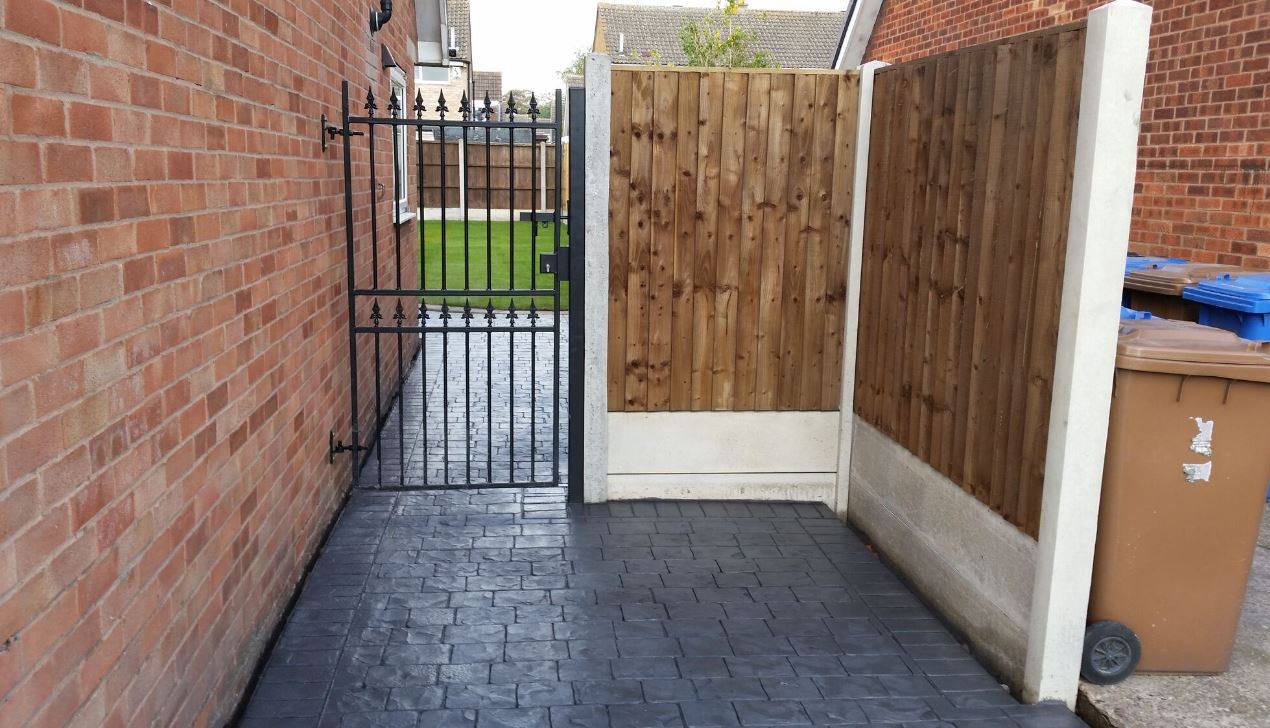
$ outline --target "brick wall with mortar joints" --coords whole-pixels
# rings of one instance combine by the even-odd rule
[[[1138,173],[1130,250],[1270,270],[1270,106],[1265,92],[1270,83],[1270,0],[1154,0],[1150,50],[1144,99]],[[1081,19],[1105,0],[886,0],[883,5],[865,58],[897,62]]]
[[[339,80],[353,79],[355,97],[389,82],[377,64],[381,41],[401,60],[412,56],[413,3],[398,1],[394,21],[373,38],[366,23],[372,0],[0,0],[0,724],[46,726],[216,725],[225,720],[348,479],[348,467],[326,465],[326,431],[349,432],[342,176],[338,147],[322,155],[317,140],[318,116],[338,116]],[[357,194],[359,250],[365,256],[369,193]],[[387,204],[380,209],[381,241],[392,234]]]

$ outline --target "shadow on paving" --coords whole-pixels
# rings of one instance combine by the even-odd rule
[[[246,709],[244,728],[297,726],[425,728],[715,726],[886,724],[923,727],[1083,726],[1062,706],[1019,706],[860,539],[823,505],[775,503],[645,502],[566,507],[562,489],[354,493],[319,558]]]

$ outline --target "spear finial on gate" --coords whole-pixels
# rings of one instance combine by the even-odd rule
[[[487,307],[484,316],[488,326],[492,326],[495,317],[494,308],[492,303],[492,299],[487,299]]]
[[[415,110],[416,118],[421,119],[426,108],[425,105],[421,90],[418,90],[416,94],[413,110]]]
[[[528,108],[528,113],[532,121],[536,121],[539,115],[539,109],[535,94],[531,92]]]
[[[437,106],[435,107],[435,111],[438,112],[440,118],[444,119],[447,111],[449,110],[445,99],[443,91],[439,93]]]
[[[429,317],[426,307],[422,300],[421,300],[418,306],[418,310],[416,316],[417,319],[420,323],[420,327]]]
[[[471,108],[467,94],[464,91],[461,97],[459,109],[463,120],[469,120]]]
[[[487,89],[484,96],[483,107],[483,112],[485,121],[489,121],[492,120],[493,113],[492,104],[488,89]]]
[[[403,306],[399,299],[396,304],[395,312],[393,318],[397,326],[401,327],[406,317]]]
[[[364,109],[368,112],[368,116],[373,117],[377,108],[376,101],[372,90],[368,88]]]
[[[514,93],[508,93],[508,101],[506,109],[509,121],[514,121],[515,114],[518,112],[515,103],[515,98]]]
[[[473,317],[470,302],[465,299],[465,301],[461,318],[466,322],[465,325],[468,325]]]
[[[531,299],[530,303],[529,312],[527,318],[531,320],[531,322],[537,320],[539,317],[538,311],[535,300]]]
[[[443,300],[439,317],[442,321],[447,323],[451,316],[449,309],[448,302]]]
[[[382,319],[380,307],[376,299],[372,305],[370,319],[376,327]]]
[[[516,299],[512,299],[509,303],[507,317],[509,321],[509,325],[514,325],[514,321],[518,318],[516,311],[514,300]]]
[[[401,105],[395,88],[390,94],[388,109],[391,118],[397,118],[399,113],[401,110]]]

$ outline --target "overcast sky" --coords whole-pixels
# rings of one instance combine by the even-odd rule
[[[523,88],[538,90],[554,89],[561,84],[557,73],[571,61],[577,49],[589,50],[594,31],[596,0],[472,0],[472,30],[476,70],[502,70],[504,89]],[[845,10],[850,0],[749,0],[750,8],[816,10]],[[628,3],[623,0],[607,0],[625,4],[647,4],[713,7],[714,0],[644,0]]]

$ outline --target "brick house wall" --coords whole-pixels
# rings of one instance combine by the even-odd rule
[[[397,0],[393,22],[372,38],[367,19],[374,0],[0,0],[0,726],[215,726],[228,720],[270,632],[350,480],[347,456],[327,465],[326,432],[349,433],[342,165],[338,146],[323,154],[318,142],[319,114],[339,117],[339,81],[349,78],[359,99],[371,83],[385,108],[388,78],[378,63],[381,42],[403,63],[414,56],[414,3]],[[365,252],[370,195],[358,191],[357,230]],[[388,198],[379,212],[381,242],[392,237]],[[401,231],[406,242],[417,234],[412,224]]]
[[[1139,164],[1130,250],[1150,254],[1188,257],[1195,260],[1270,269],[1270,199],[1267,166],[1270,155],[1270,109],[1265,90],[1270,83],[1270,0],[1154,0],[1150,48],[1143,108]],[[865,58],[897,62],[1084,18],[1101,0],[885,0]]]

